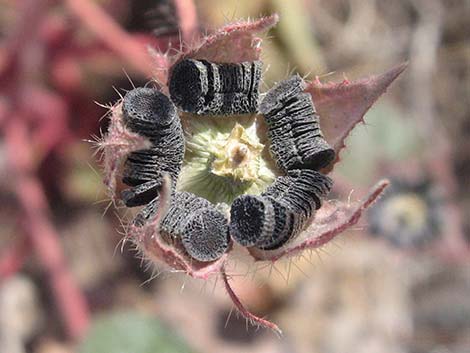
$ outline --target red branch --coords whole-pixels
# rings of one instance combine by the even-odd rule
[[[54,298],[66,326],[66,330],[70,337],[77,339],[83,335],[88,325],[89,313],[86,301],[68,269],[60,243],[60,238],[49,218],[49,206],[42,186],[35,173],[34,167],[35,163],[31,132],[27,122],[37,119],[36,112],[28,112],[28,97],[27,66],[25,59],[32,44],[36,45],[38,29],[44,20],[44,15],[49,5],[55,2],[50,0],[30,0],[18,3],[19,19],[6,40],[8,50],[0,68],[0,76],[6,84],[1,87],[6,104],[3,105],[1,113],[5,119],[2,126],[10,169],[14,177],[14,184],[16,195],[23,211],[22,218],[28,239],[46,272]]]
[[[278,336],[282,336],[282,332],[279,327],[275,324],[265,319],[259,317],[253,314],[243,305],[238,297],[231,287],[229,283],[225,268],[221,268],[221,274],[224,284],[226,290],[233,303],[240,314],[250,322],[255,325],[263,326],[264,327],[270,329],[275,332]]]
[[[126,32],[104,11],[96,4],[88,0],[64,0],[71,13],[73,13],[82,23],[88,29],[98,38],[122,58],[128,62],[137,70],[146,76],[151,77],[156,74],[152,68],[156,65],[159,66],[159,63],[152,63],[151,58],[144,45],[135,40],[131,35]]]
[[[88,325],[89,315],[86,301],[68,269],[59,239],[59,235],[49,220],[49,207],[42,186],[32,171],[32,160],[28,134],[24,120],[19,114],[11,118],[5,130],[5,137],[9,161],[15,173],[15,182],[16,194],[24,212],[24,221],[28,235],[34,249],[46,271],[55,300],[66,324],[68,334],[75,339],[82,337]]]
[[[22,238],[8,248],[3,251],[0,256],[0,283],[16,273],[20,270],[27,258],[31,252],[31,248],[27,238]]]
[[[19,3],[17,12],[21,14],[16,25],[4,42],[3,47],[4,57],[0,57],[0,82],[7,78],[3,76],[10,74],[18,63],[18,57],[24,49],[34,38],[35,31],[39,26],[42,20],[42,16],[45,12],[48,6],[54,2],[53,0],[45,0],[41,1],[37,0],[27,0]]]
[[[179,21],[179,25],[181,30],[181,34],[184,44],[188,45],[194,40],[198,30],[198,24],[196,8],[193,0],[174,0],[175,6],[177,10]]]

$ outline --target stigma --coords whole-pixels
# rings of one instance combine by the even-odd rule
[[[211,167],[211,172],[216,175],[231,178],[235,181],[248,182],[255,180],[259,175],[259,164],[257,161],[265,146],[249,136],[243,126],[238,123],[236,123],[228,137],[224,140],[219,141],[213,147],[212,151],[214,158]]]

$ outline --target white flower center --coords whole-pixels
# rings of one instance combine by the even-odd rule
[[[227,177],[244,182],[254,181],[259,175],[259,164],[257,161],[259,157],[265,146],[249,136],[242,125],[236,123],[227,139],[218,143],[214,144],[212,151],[215,157],[211,167],[211,172],[216,175]]]
[[[186,138],[186,150],[184,163],[177,186],[179,190],[189,191],[205,198],[214,203],[224,202],[230,204],[238,196],[242,194],[259,194],[274,181],[275,171],[266,146],[261,142],[265,140],[264,132],[260,132],[258,117],[256,115],[235,117],[196,117],[189,115],[184,118],[184,126]]]

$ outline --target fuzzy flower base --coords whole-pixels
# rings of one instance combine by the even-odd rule
[[[186,147],[185,158],[177,189],[191,191],[215,203],[222,202],[229,205],[237,195],[246,193],[258,194],[273,182],[278,172],[266,160],[265,142],[255,131],[254,124],[257,117],[234,118],[230,124],[218,127],[208,119],[192,118],[190,114],[180,114],[186,135]],[[331,171],[335,163],[340,162],[340,152],[345,146],[345,139],[355,126],[362,121],[364,114],[405,68],[407,64],[402,64],[380,75],[352,82],[345,80],[339,83],[322,83],[317,79],[306,84],[305,92],[311,95],[320,118],[320,124],[325,138],[336,153],[336,159],[321,172],[325,174]],[[231,256],[235,244],[230,244],[227,252],[217,260],[210,262],[200,262],[191,258],[175,244],[167,243],[159,233],[159,226],[168,209],[171,196],[170,181],[165,179],[159,195],[160,202],[156,216],[142,226],[129,225],[127,238],[136,244],[147,260],[165,264],[175,271],[182,271],[193,277],[205,280],[212,276],[221,276],[228,294],[241,314],[253,324],[267,327],[280,334],[280,329],[274,324],[249,312],[240,301],[230,285],[230,275],[226,273],[226,266]],[[175,64],[188,58],[220,63],[237,63],[260,60],[262,38],[259,38],[279,21],[277,14],[253,21],[239,22],[227,25],[211,35],[202,38],[190,48],[173,57],[163,54],[154,53],[159,59],[158,78],[162,86],[161,91],[168,95],[168,76]],[[336,236],[357,223],[363,213],[380,195],[388,185],[388,181],[379,181],[365,198],[356,202],[324,202],[300,235],[277,250],[245,249],[255,261],[275,262],[281,259],[299,255],[304,251],[318,248],[329,242]],[[99,145],[103,151],[104,181],[113,200],[117,200],[116,191],[123,161],[129,153],[148,147],[148,141],[126,129],[122,121],[121,102],[111,108],[109,130]],[[243,141],[242,155],[249,162],[231,169],[229,156],[234,146]],[[203,166],[210,162],[212,176],[205,175]],[[225,182],[223,178],[236,178],[242,182],[236,184]],[[202,149],[209,144],[208,151]]]

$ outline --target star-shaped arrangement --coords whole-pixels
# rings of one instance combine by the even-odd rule
[[[345,139],[356,124],[363,121],[364,114],[407,65],[402,64],[381,75],[353,82],[322,83],[317,79],[309,83],[296,74],[280,82],[263,94],[259,90],[262,74],[260,33],[266,32],[278,22],[278,15],[231,24],[200,40],[190,48],[174,56],[160,55],[157,75],[160,87],[136,88],[126,94],[123,99],[111,108],[109,129],[99,146],[103,149],[104,180],[113,199],[122,201],[127,207],[143,206],[128,227],[127,238],[133,241],[148,260],[161,263],[196,278],[207,279],[212,276],[221,276],[228,294],[241,314],[254,323],[281,332],[276,325],[247,311],[230,286],[225,267],[233,251],[244,251],[256,261],[275,262],[283,258],[299,255],[306,250],[320,247],[348,228],[357,223],[363,211],[371,205],[388,185],[386,180],[378,182],[364,199],[356,202],[329,202],[326,198],[334,182],[327,175],[338,161]],[[116,189],[120,181],[128,187],[117,196]]]

